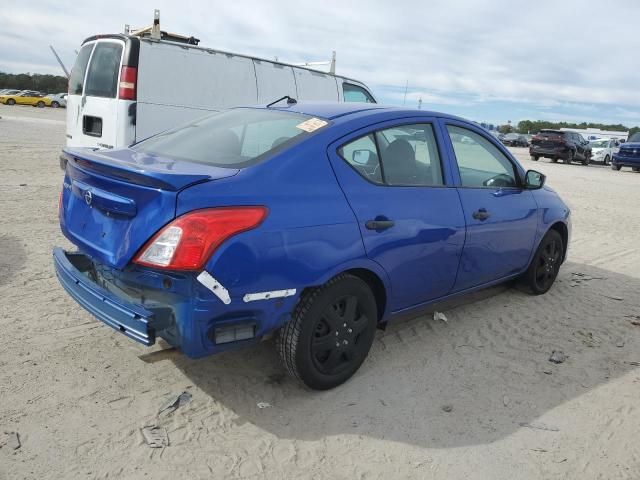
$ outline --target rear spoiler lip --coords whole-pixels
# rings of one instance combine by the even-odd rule
[[[157,188],[169,191],[179,191],[192,185],[215,179],[210,175],[205,173],[201,174],[195,173],[171,173],[139,168],[128,162],[124,162],[111,156],[106,156],[92,149],[64,148],[60,157],[60,165],[65,168],[70,164],[75,168],[100,174],[122,181],[152,188]],[[231,176],[237,174],[239,170],[235,170]]]

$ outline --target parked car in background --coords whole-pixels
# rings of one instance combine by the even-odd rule
[[[503,144],[507,146],[518,147],[527,147],[528,145],[527,139],[524,135],[516,133],[509,133],[504,135],[504,136],[501,140]]]
[[[619,143],[617,140],[605,138],[590,140],[590,145],[592,152],[591,161],[600,161],[605,165],[609,165],[614,154],[618,152],[619,148]]]
[[[589,165],[591,157],[591,148],[588,143],[580,134],[573,132],[548,129],[544,129],[532,137],[531,143],[529,149],[532,160],[537,161],[542,157],[551,159],[554,163],[561,159],[568,164],[574,161],[579,161],[584,165]]]
[[[51,105],[51,100],[43,95],[45,94],[37,92],[24,92],[19,94],[11,95],[0,95],[0,103],[8,105],[29,105],[36,106],[41,108]]]
[[[623,166],[631,167],[634,172],[640,172],[640,132],[637,132],[626,142],[620,146],[619,151],[613,154],[611,165],[612,169],[619,171]]]
[[[58,107],[66,108],[67,104],[66,100],[67,96],[67,93],[58,93],[60,94],[55,94],[47,95],[47,96],[51,101],[51,105],[49,105],[53,108],[60,108]]]
[[[21,90],[11,89],[2,89],[4,90],[0,90],[0,95],[14,95],[18,94],[22,92]]]
[[[283,102],[271,107],[226,109],[118,151],[65,148],[61,162],[65,173],[59,205],[61,231],[78,249],[74,253],[54,248],[54,265],[60,283],[77,302],[105,324],[147,346],[162,338],[193,358],[252,345],[266,335],[279,331],[277,349],[288,372],[311,389],[328,389],[343,383],[356,372],[369,352],[377,328],[391,320],[424,310],[430,304],[518,277],[534,295],[549,291],[565,258],[570,234],[570,211],[557,194],[544,186],[544,174],[524,170],[508,150],[478,125],[447,114],[363,104]]]

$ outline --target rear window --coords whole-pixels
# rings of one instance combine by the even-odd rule
[[[629,141],[632,142],[640,142],[640,132],[636,132],[630,137]]]
[[[85,92],[87,96],[110,98],[115,98],[117,93],[117,85],[123,48],[122,44],[110,42],[101,42],[96,45],[88,71]]]
[[[559,136],[564,136],[565,132],[559,131],[549,131],[543,130],[539,132],[539,135],[552,136],[552,135]]]
[[[69,81],[69,94],[76,95],[82,95],[83,91],[83,86],[86,69],[94,44],[89,44],[82,47],[76,58],[75,64],[72,69]]]
[[[240,168],[257,163],[271,153],[284,148],[309,135],[314,131],[327,125],[327,121],[301,114],[269,110],[239,108],[213,114],[179,128],[165,132],[150,138],[132,147],[135,151],[181,160],[222,167]]]

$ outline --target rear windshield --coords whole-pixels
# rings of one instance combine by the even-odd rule
[[[563,136],[565,132],[559,131],[543,130],[539,132],[539,135],[552,135]]]
[[[121,43],[105,42],[100,42],[96,46],[92,56],[88,71],[85,92],[87,96],[111,98],[115,98],[117,93],[117,86],[123,47]]]
[[[132,147],[134,150],[169,158],[223,167],[241,168],[258,162],[269,154],[286,147],[310,134],[329,122],[301,114],[270,110],[238,108],[213,114],[179,128],[165,132],[150,138]]]
[[[83,91],[83,86],[86,69],[94,44],[89,44],[82,47],[77,55],[75,63],[72,69],[69,81],[69,94],[76,95],[82,95]]]

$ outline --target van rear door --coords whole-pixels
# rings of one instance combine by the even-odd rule
[[[128,106],[134,102],[118,99],[118,89],[120,82],[121,67],[125,48],[125,40],[108,38],[88,42],[84,44],[79,53],[72,71],[69,86],[69,94],[67,102],[67,146],[80,147],[116,148],[126,146],[135,140],[135,125],[128,121]]]

